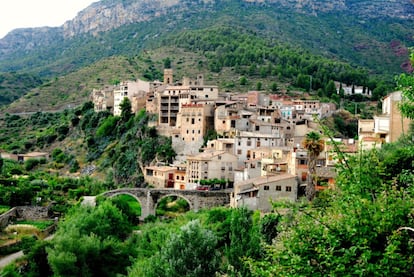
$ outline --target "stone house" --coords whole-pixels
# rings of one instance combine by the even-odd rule
[[[235,153],[238,157],[239,163],[243,163],[245,160],[249,160],[252,156],[252,150],[257,148],[264,147],[275,147],[284,145],[284,140],[279,133],[275,134],[266,134],[255,132],[245,132],[241,131],[236,133],[235,140]]]
[[[131,102],[131,107],[132,113],[134,113],[144,108],[145,108],[146,101],[147,95],[150,91],[150,82],[140,80],[135,81],[125,81],[121,82],[113,92],[114,102],[113,115],[119,116],[121,113],[120,105],[124,99],[124,98],[128,98]]]
[[[203,142],[203,138],[209,130],[213,128],[214,121],[214,116],[213,114],[214,110],[212,105],[192,104],[183,104],[177,116],[177,124],[180,129],[180,135],[181,139],[185,142]]]
[[[218,139],[208,141],[205,148],[204,147],[204,151],[208,151],[215,150],[225,151],[229,153],[234,154],[234,138],[216,138]]]
[[[4,152],[0,152],[0,157],[4,159],[8,159],[20,162],[24,162],[30,159],[48,159],[49,157],[49,153],[45,152],[31,152],[24,154],[13,154]]]
[[[105,86],[102,90],[94,89],[93,90],[90,97],[90,98],[94,105],[94,108],[95,112],[108,111],[112,113],[113,112],[114,104],[114,87],[112,86]]]
[[[230,137],[234,136],[236,128],[236,120],[240,119],[239,110],[243,107],[242,103],[235,101],[227,101],[223,103],[216,103],[216,106],[214,116],[214,124],[215,130],[220,136]]]
[[[411,120],[402,116],[400,111],[398,105],[402,100],[402,95],[400,91],[391,93],[382,99],[382,114],[378,116],[374,116],[374,129],[375,137],[378,137],[382,139],[387,143],[397,141],[403,133],[408,131],[410,126]]]
[[[187,165],[185,164],[177,164],[179,165],[174,165],[176,168],[176,170],[174,174],[174,188],[177,189],[181,190],[188,189],[186,185],[187,184],[187,180],[186,171]]]
[[[288,201],[293,202],[297,200],[298,184],[296,176],[286,173],[279,174],[274,174],[266,176],[262,176],[246,180],[246,181],[235,183],[234,190],[231,199],[231,207],[245,207],[251,210],[258,210],[264,212],[270,212],[272,209],[271,201]]]
[[[237,157],[234,155],[225,151],[207,151],[195,155],[191,155],[187,156],[187,178],[190,185],[196,186],[200,180],[218,179],[227,180],[232,184],[234,180],[234,171],[237,166]]]
[[[175,176],[177,168],[176,167],[166,166],[147,166],[149,167],[145,167],[144,176],[145,181],[148,185],[158,189],[163,188],[174,188],[175,180],[174,176]]]

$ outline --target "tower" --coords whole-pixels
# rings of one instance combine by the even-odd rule
[[[164,84],[167,85],[171,85],[173,82],[173,70],[171,69],[164,69]]]

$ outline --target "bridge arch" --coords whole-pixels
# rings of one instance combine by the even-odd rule
[[[163,195],[156,200],[156,202],[154,202],[154,211],[156,211],[159,205],[162,201],[162,200],[172,196],[175,197],[185,200],[188,204],[189,206],[189,210],[194,210],[194,203],[186,197],[184,195],[176,193],[170,193],[172,194],[167,194]]]
[[[141,209],[140,214],[141,217],[142,215],[142,209],[144,202],[143,204],[143,199],[141,199],[132,193],[131,193],[127,191],[119,191],[107,197],[112,198],[116,198],[118,196],[122,195],[126,195],[130,196],[134,199],[139,203]]]
[[[105,192],[100,195],[110,197],[121,194],[128,194],[133,196],[141,205],[141,214],[140,219],[142,220],[151,215],[155,215],[155,209],[159,202],[164,198],[168,196],[174,196],[182,198],[188,202],[191,210],[197,211],[203,208],[211,208],[217,206],[227,206],[230,202],[230,193],[225,191],[208,191],[186,190],[162,189],[136,188],[123,188]]]
[[[142,204],[140,198],[135,195],[134,194],[127,191],[120,191],[115,193],[108,196],[106,197],[111,198],[112,198],[116,197],[120,195],[127,195],[132,196],[142,207],[143,203]]]

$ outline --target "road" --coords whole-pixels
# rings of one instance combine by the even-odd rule
[[[9,264],[13,262],[19,258],[24,256],[23,250],[18,252],[14,253],[6,256],[0,259],[0,272],[1,274],[1,270]],[[54,235],[53,234],[49,236],[44,240],[49,240],[53,238]]]
[[[0,270],[1,270],[9,264],[13,262],[17,259],[23,256],[24,255],[23,251],[20,251],[6,256],[5,257],[0,259]]]

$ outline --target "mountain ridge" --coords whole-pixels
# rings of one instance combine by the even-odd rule
[[[201,7],[201,9],[223,2],[232,2],[230,1],[208,0],[189,1],[187,0],[152,0],[130,1],[106,0],[95,2],[77,14],[77,16],[58,27],[23,28],[13,30],[2,39],[0,39],[0,54],[5,55],[22,48],[28,50],[47,44],[49,41],[48,36],[54,39],[66,39],[83,34],[88,34],[97,35],[101,32],[109,31],[117,28],[123,25],[148,21],[156,17],[160,17],[169,13],[183,12],[195,7]],[[262,5],[268,5],[273,6],[277,4],[283,7],[314,16],[318,16],[318,13],[343,12],[347,11],[352,14],[361,18],[380,18],[385,17],[403,19],[409,19],[414,18],[414,1],[410,0],[398,1],[349,1],[342,0],[338,1],[328,0],[321,1],[311,0],[240,0],[234,2]]]
[[[356,68],[363,67],[373,76],[378,76],[392,80],[394,75],[413,70],[408,64],[408,48],[414,45],[414,33],[413,26],[414,4],[411,0],[397,1],[385,1],[325,0],[319,1],[309,0],[152,0],[133,1],[129,0],[103,0],[94,3],[78,13],[76,17],[59,27],[30,28],[14,30],[0,41],[0,72],[19,72],[32,74],[45,79],[47,84],[55,84],[46,81],[67,75],[105,59],[116,56],[134,57],[145,51],[165,46],[179,49],[180,45],[175,43],[177,36],[191,30],[201,30],[207,32],[217,27],[238,28],[244,32],[265,38],[269,44],[283,43],[338,62],[347,62]],[[96,80],[82,80],[87,89]],[[205,59],[206,49],[197,54],[200,60]],[[29,95],[41,94],[44,88],[39,88]],[[230,50],[223,47],[217,51],[226,51]],[[177,73],[182,76],[178,65]],[[220,55],[213,52],[207,55]],[[191,47],[195,52],[200,49]]]

